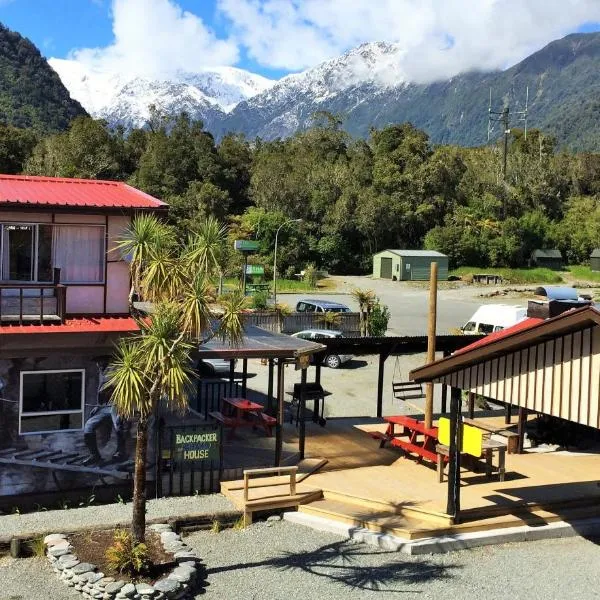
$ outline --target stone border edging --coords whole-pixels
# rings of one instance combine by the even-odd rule
[[[166,599],[181,600],[192,597],[191,592],[198,578],[198,564],[200,560],[194,551],[181,540],[181,536],[175,532],[168,523],[159,523],[148,526],[150,530],[158,534],[165,552],[173,554],[177,565],[170,574],[151,585],[145,583],[135,584],[105,576],[92,563],[82,563],[73,553],[73,547],[69,542],[66,534],[50,534],[43,539],[47,549],[47,556],[53,569],[61,580],[81,593],[86,600],[162,600]]]

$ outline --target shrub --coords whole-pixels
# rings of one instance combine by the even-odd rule
[[[40,536],[35,538],[28,542],[27,548],[31,556],[40,558],[45,556],[46,552],[46,546],[44,542],[44,537]]]
[[[387,330],[389,321],[391,315],[388,306],[380,303],[378,299],[369,314],[368,325],[369,335],[377,337],[384,336]]]
[[[105,555],[110,568],[120,573],[127,573],[133,578],[148,569],[150,562],[147,546],[143,543],[135,544],[131,532],[126,530],[117,529],[115,531],[113,544],[106,550]]]
[[[304,282],[308,284],[311,288],[315,288],[317,283],[318,277],[318,273],[316,267],[314,263],[311,263],[306,266],[303,278]]]
[[[260,290],[262,291],[257,291],[252,294],[252,308],[259,310],[266,310],[268,307],[268,301],[269,293],[265,290]]]

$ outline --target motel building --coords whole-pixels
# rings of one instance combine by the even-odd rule
[[[164,203],[121,182],[25,176],[0,175],[0,432],[0,504],[14,506],[16,496],[22,503],[33,497],[40,502],[48,495],[86,487],[98,482],[124,482],[130,475],[111,466],[101,466],[105,461],[90,461],[90,446],[104,459],[116,453],[124,464],[134,448],[131,427],[113,428],[108,409],[99,407],[100,377],[116,341],[121,337],[137,330],[136,322],[129,316],[128,301],[130,282],[128,264],[115,248],[116,242],[135,215],[145,212],[164,213],[167,207]]]

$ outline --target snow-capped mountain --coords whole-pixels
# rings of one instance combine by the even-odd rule
[[[305,126],[314,112],[322,109],[335,113],[342,109],[344,113],[357,108],[365,102],[372,102],[377,95],[393,89],[400,89],[407,85],[401,64],[403,53],[399,45],[380,42],[364,43],[340,56],[300,73],[286,76],[265,91],[242,102],[221,122],[218,133],[241,130],[251,137],[258,136],[268,139],[286,136]]]
[[[274,82],[264,77],[231,67],[221,67],[196,73],[178,72],[172,76],[154,79],[138,77],[132,78],[116,73],[107,73],[91,70],[78,61],[50,58],[48,63],[56,71],[74,99],[78,100],[93,117],[106,119],[111,125],[122,125],[128,128],[142,126],[148,121],[150,105],[154,105],[168,114],[177,114],[185,110],[194,119],[202,119],[209,128],[212,123],[221,119],[239,103],[269,88]]]

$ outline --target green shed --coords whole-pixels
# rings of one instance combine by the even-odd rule
[[[448,257],[440,252],[428,250],[388,249],[373,255],[373,278],[390,279],[397,281],[410,280],[418,281],[429,280],[431,263],[436,261],[438,265],[438,280],[448,280]]]
[[[532,252],[530,260],[530,266],[535,267],[543,267],[555,270],[563,270],[563,258],[561,252],[557,249],[537,249]]]
[[[600,271],[600,248],[595,248],[592,252],[590,256],[590,266],[592,271]]]

